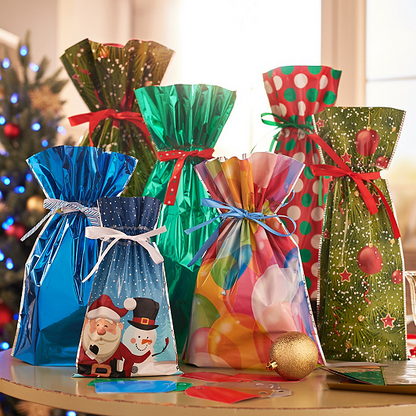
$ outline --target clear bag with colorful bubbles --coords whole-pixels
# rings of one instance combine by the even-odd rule
[[[167,290],[163,259],[156,245],[149,239],[166,231],[165,227],[155,228],[158,221],[161,204],[159,200],[151,197],[133,197],[131,198],[101,198],[98,203],[102,227],[87,227],[87,237],[91,239],[103,239],[103,244],[99,259],[88,279],[96,272],[80,341],[77,362],[77,373],[90,377],[103,377],[118,378],[180,374]]]
[[[27,162],[45,194],[44,206],[51,210],[44,218],[46,223],[39,235],[26,263],[22,298],[16,335],[12,352],[13,356],[34,365],[63,366],[74,366],[84,317],[91,290],[92,281],[82,282],[97,261],[100,241],[85,239],[85,227],[99,223],[97,199],[103,196],[115,196],[121,193],[129,180],[136,165],[136,158],[91,147],[58,146],[48,149],[29,158]],[[43,224],[39,223],[32,232]]]
[[[205,199],[202,204],[214,207],[220,210],[221,225],[200,250],[197,256],[205,252],[198,275],[193,300],[189,335],[183,361],[202,367],[230,367],[238,369],[266,369],[271,345],[278,336],[288,331],[298,331],[306,334],[316,343],[322,362],[323,358],[309,301],[299,250],[289,231],[295,225],[286,217],[287,228],[277,214],[280,207],[284,204],[303,168],[303,164],[289,157],[264,152],[252,154],[249,158],[242,160],[235,157],[223,162],[217,159],[199,164],[196,168],[212,199]]]

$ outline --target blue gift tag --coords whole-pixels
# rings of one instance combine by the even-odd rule
[[[95,383],[95,389],[96,393],[160,393],[173,391],[177,389],[177,383],[172,381],[156,380],[131,380],[127,381],[119,380],[111,381],[103,383]]]

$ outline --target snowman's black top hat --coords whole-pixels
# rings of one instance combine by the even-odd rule
[[[128,298],[124,303],[124,307],[129,310],[133,310],[133,320],[127,320],[131,325],[137,328],[144,330],[150,330],[154,329],[158,327],[155,323],[156,318],[159,311],[159,303],[149,298],[144,298],[139,297],[135,298]]]

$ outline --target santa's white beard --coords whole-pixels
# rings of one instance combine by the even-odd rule
[[[89,322],[84,326],[83,337],[83,347],[85,352],[89,351],[90,346],[95,345],[99,348],[98,354],[96,354],[95,359],[99,364],[109,359],[116,351],[120,343],[121,339],[122,332],[120,327],[116,325],[116,333],[114,334],[107,332],[103,335],[98,335],[96,331],[92,333],[90,331],[90,324]]]

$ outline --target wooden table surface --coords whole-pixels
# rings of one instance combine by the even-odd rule
[[[337,390],[329,390],[326,383],[339,380],[321,369],[317,369],[301,382],[280,383],[281,388],[290,389],[292,393],[290,396],[247,400],[234,405],[228,405],[202,399],[187,397],[184,392],[177,392],[150,394],[97,394],[93,386],[87,386],[91,379],[72,377],[75,367],[34,367],[10,356],[10,350],[0,352],[0,392],[10,396],[58,408],[100,415],[118,415],[143,414],[155,416],[194,415],[198,416],[247,415],[265,416],[274,415],[319,415],[380,416],[384,415],[397,416],[416,415],[416,395],[374,393]],[[230,374],[241,372],[227,369],[199,369],[192,366],[180,366],[184,372],[199,371],[212,371]],[[195,385],[202,385],[206,382],[182,378],[178,376],[169,376],[158,379],[186,382],[191,382]]]

